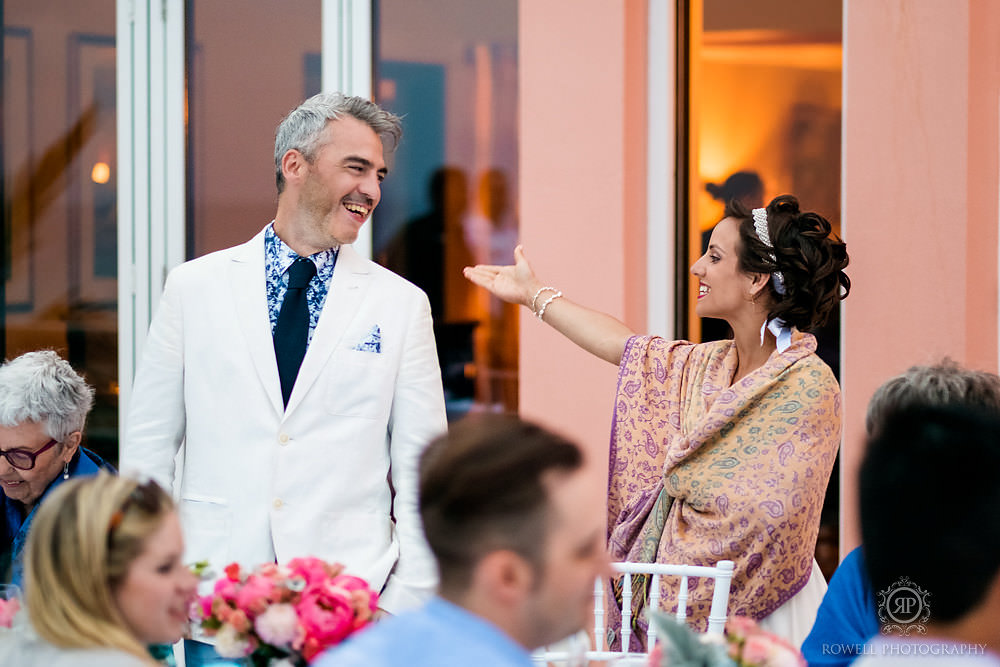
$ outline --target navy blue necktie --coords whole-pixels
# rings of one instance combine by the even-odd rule
[[[310,318],[306,294],[309,283],[316,274],[316,266],[311,260],[299,257],[288,270],[289,276],[288,287],[277,318],[273,340],[283,399],[286,407],[307,347]]]

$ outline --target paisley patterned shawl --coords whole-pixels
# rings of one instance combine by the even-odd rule
[[[609,545],[614,560],[706,565],[728,558],[736,563],[728,613],[763,619],[803,588],[810,575],[824,494],[841,438],[840,390],[830,368],[815,355],[816,343],[812,335],[794,331],[791,346],[782,353],[774,352],[763,366],[729,387],[737,367],[737,352],[732,340],[698,344],[637,336],[627,343],[620,367],[610,454],[608,517]],[[689,580],[688,615],[693,627],[705,630],[714,582],[706,577]],[[679,578],[666,576],[660,584],[664,601],[677,600]],[[644,637],[644,618],[637,628]]]

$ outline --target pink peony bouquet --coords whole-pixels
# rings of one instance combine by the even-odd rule
[[[755,621],[748,617],[738,616],[731,617],[727,623],[725,637],[720,637],[695,633],[671,616],[656,612],[651,616],[658,632],[658,641],[649,657],[648,667],[806,667],[806,662],[798,649],[785,640],[761,629]]]
[[[805,667],[806,663],[800,651],[788,641],[764,630],[751,618],[743,616],[734,616],[729,619],[726,625],[726,638],[729,656],[741,667]]]
[[[278,661],[297,666],[304,666],[321,652],[369,623],[377,607],[377,596],[363,579],[343,573],[343,566],[314,558],[296,558],[284,565],[266,564],[251,571],[244,570],[235,562],[225,568],[225,576],[217,581],[211,594],[200,597],[192,614],[207,636],[214,636],[216,651],[224,658],[248,658],[253,665],[267,665]]]

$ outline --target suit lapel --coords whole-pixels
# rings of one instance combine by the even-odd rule
[[[370,284],[371,270],[369,262],[361,257],[351,246],[345,245],[340,249],[323,310],[304,358],[285,413],[287,417],[297,406],[316,380],[333,352],[341,342],[347,328],[361,307]],[[277,379],[276,363],[273,363],[275,375]]]
[[[229,267],[229,282],[235,304],[239,328],[245,338],[252,362],[274,408],[279,416],[284,411],[269,319],[266,292],[266,281],[264,263],[264,231],[235,249]]]

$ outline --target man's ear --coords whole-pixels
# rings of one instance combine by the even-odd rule
[[[504,606],[513,606],[518,604],[533,590],[535,583],[535,569],[525,558],[513,551],[504,549],[491,552],[480,559],[473,576],[473,585]]]
[[[294,181],[304,174],[308,163],[302,153],[296,149],[289,149],[282,157],[281,163],[282,173],[286,182]]]

